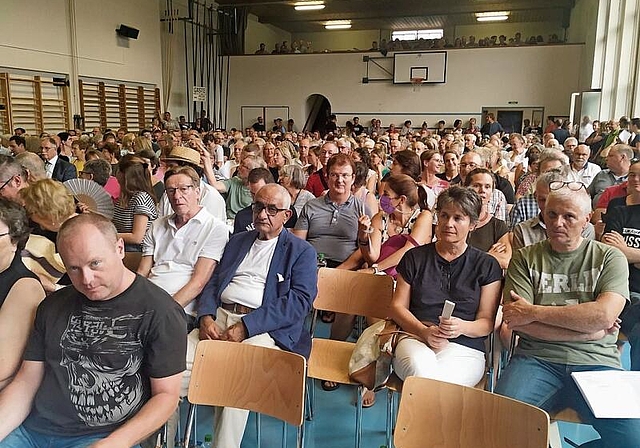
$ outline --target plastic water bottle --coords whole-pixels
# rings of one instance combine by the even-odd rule
[[[327,264],[324,253],[318,253],[317,258],[317,268],[319,269],[327,266]]]
[[[204,442],[202,446],[204,448],[211,448],[212,446],[212,435],[210,434],[206,434],[204,438]]]

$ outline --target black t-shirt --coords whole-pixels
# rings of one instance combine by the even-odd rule
[[[503,221],[494,217],[492,217],[485,225],[472,231],[469,236],[468,243],[472,246],[484,252],[486,252],[503,236],[509,231],[507,224]]]
[[[179,373],[185,369],[186,345],[186,322],[182,308],[163,290],[143,277],[137,276],[131,286],[117,297],[103,301],[91,301],[71,286],[60,290],[46,298],[38,307],[33,330],[24,355],[24,360],[45,362],[45,374],[34,400],[33,408],[24,423],[27,428],[44,434],[69,436],[110,433],[136,414],[151,396],[150,378],[163,378]]]
[[[363,133],[364,129],[364,128],[360,123],[353,125],[353,131],[356,136],[357,136]]]
[[[515,194],[513,186],[509,181],[509,180],[499,175],[495,174],[494,173],[494,177],[496,181],[495,188],[499,190],[503,193],[508,204],[515,204]]]
[[[469,322],[475,320],[480,301],[481,287],[502,279],[502,270],[496,260],[491,256],[471,246],[455,260],[448,262],[437,253],[434,243],[410,249],[404,256],[397,267],[397,271],[411,286],[410,310],[420,321],[438,324],[445,300],[450,300],[457,304],[452,315]],[[461,336],[450,341],[485,352],[484,351],[484,338],[472,338]]]
[[[436,176],[438,178],[444,180],[448,182],[452,185],[455,184],[459,184],[461,181],[459,174],[458,174],[454,177],[452,179],[448,179],[445,172],[442,173],[437,173]]]
[[[607,211],[606,220],[605,232],[615,231],[622,235],[628,247],[636,249],[640,249],[640,205],[632,205],[616,207]],[[630,291],[640,294],[640,270],[634,264],[629,264],[629,283]]]

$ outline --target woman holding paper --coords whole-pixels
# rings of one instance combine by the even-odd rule
[[[404,331],[415,335],[400,340],[394,353],[393,366],[398,376],[403,379],[409,376],[425,377],[473,387],[481,380],[485,369],[484,340],[493,330],[500,295],[502,271],[497,261],[489,255],[467,244],[469,234],[478,222],[483,202],[474,191],[453,185],[439,195],[436,206],[438,220],[435,231],[437,242],[409,250],[397,266],[397,285],[392,304],[391,317]],[[446,299],[456,304],[450,318],[443,317],[443,309]]]

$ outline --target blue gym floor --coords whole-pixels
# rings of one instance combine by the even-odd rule
[[[355,410],[356,388],[343,386],[337,390],[329,392],[321,390],[319,382],[315,382],[315,400],[314,419],[305,423],[305,447],[310,448],[350,448],[355,446]],[[361,448],[377,448],[385,446],[386,404],[386,392],[382,391],[377,393],[375,406],[363,410],[363,424]],[[266,416],[261,416],[261,448],[280,448],[283,429],[281,422]],[[578,444],[597,438],[597,433],[589,426],[561,422],[559,427],[562,438],[566,437]],[[212,408],[199,407],[197,412],[196,441],[203,441],[206,434],[212,434]],[[251,413],[241,448],[257,448],[255,414]],[[295,447],[296,431],[294,427],[287,427],[287,447]],[[316,332],[320,337],[328,337],[329,325],[319,323]],[[624,367],[629,369],[629,346],[625,344],[622,357]],[[183,403],[183,414],[181,431],[184,430],[187,406]],[[563,441],[563,448],[570,448],[572,446]],[[429,432],[425,431],[425,440]]]

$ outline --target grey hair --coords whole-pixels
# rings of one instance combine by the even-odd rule
[[[304,174],[303,169],[298,165],[294,164],[285,165],[282,169],[282,173],[291,178],[292,185],[296,188],[300,189],[304,188],[306,183]]]
[[[479,195],[472,189],[454,185],[443,191],[437,198],[436,209],[438,212],[448,205],[453,204],[459,207],[463,214],[469,217],[472,224],[476,224],[479,219],[482,208],[482,201]]]
[[[541,166],[548,161],[556,160],[561,162],[563,166],[569,165],[569,161],[568,156],[563,153],[562,151],[554,149],[547,149],[541,152],[539,160],[538,165]]]
[[[557,198],[564,201],[568,201],[574,203],[578,205],[585,216],[590,214],[592,211],[592,207],[591,198],[586,190],[574,191],[566,187],[564,187],[557,190],[552,190],[549,194],[546,202],[548,205],[550,198]]]
[[[274,183],[268,183],[258,190],[256,197],[264,190],[265,191],[271,190],[275,190],[282,201],[282,208],[289,209],[291,205],[291,196],[287,190],[282,186],[278,184]]]
[[[536,188],[540,186],[541,187],[543,186],[548,187],[552,182],[561,181],[565,181],[566,178],[560,170],[555,169],[548,172],[542,174],[537,178],[536,183]]]

